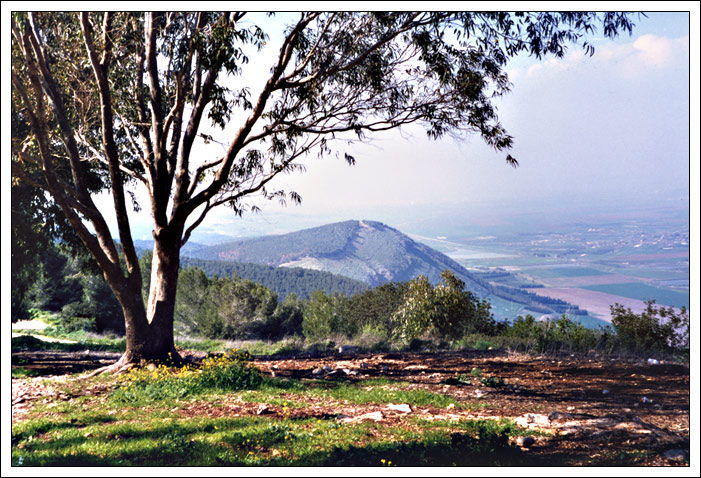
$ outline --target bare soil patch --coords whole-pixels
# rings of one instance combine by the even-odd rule
[[[481,405],[473,409],[444,409],[416,408],[409,414],[400,413],[385,406],[355,407],[355,411],[330,406],[318,408],[315,413],[339,413],[360,416],[379,411],[389,422],[410,416],[422,416],[428,419],[493,418],[508,418],[533,431],[547,433],[549,437],[539,436],[528,452],[540,463],[554,465],[667,465],[680,463],[664,457],[664,453],[673,449],[689,450],[689,420],[690,398],[689,367],[680,364],[664,363],[652,365],[640,360],[515,355],[496,351],[462,352],[374,354],[350,357],[294,358],[283,360],[257,360],[256,365],[266,373],[295,378],[320,378],[314,371],[326,367],[338,372],[326,379],[358,381],[375,377],[385,377],[405,381],[435,393],[451,395],[458,402],[475,402]],[[482,370],[483,376],[503,379],[506,385],[499,387],[484,386],[477,377],[470,377],[472,384],[466,385],[455,380],[460,375],[469,375],[473,367]]]

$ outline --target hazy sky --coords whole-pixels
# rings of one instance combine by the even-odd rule
[[[283,208],[275,203],[264,202],[262,213],[239,219],[227,208],[212,211],[199,230],[246,236],[246,225],[257,224],[267,231],[292,230],[302,217],[311,225],[331,220],[384,218],[392,208],[422,205],[422,211],[448,204],[487,207],[499,204],[514,204],[526,211],[554,204],[585,204],[592,200],[615,203],[643,199],[650,200],[681,199],[688,202],[690,173],[689,128],[689,15],[685,13],[650,13],[648,18],[640,18],[632,36],[625,34],[615,41],[595,37],[596,55],[587,57],[579,47],[571,46],[566,58],[538,61],[523,56],[512,61],[507,68],[514,89],[497,104],[501,122],[516,141],[511,153],[521,164],[516,170],[504,162],[505,152],[495,153],[477,135],[459,142],[449,138],[431,142],[420,128],[414,127],[379,135],[366,144],[357,144],[348,151],[356,157],[357,164],[352,168],[341,159],[311,157],[304,161],[307,172],[280,177],[277,186],[297,191],[303,198],[302,205]],[[147,208],[132,217],[136,237],[150,236],[151,222]],[[253,56],[250,63],[264,73],[272,62],[267,54]],[[110,224],[115,224],[109,196],[98,200]],[[261,26],[271,35],[270,44],[275,45],[276,35],[271,21],[262,16]],[[216,144],[193,153],[202,159],[218,152]],[[698,90],[698,62],[692,71]],[[692,179],[698,184],[698,157]],[[284,15],[272,21],[282,22]]]
[[[234,220],[228,210],[219,210],[205,223],[221,233],[237,235],[247,223],[270,223],[271,230],[285,229],[284,222],[306,216],[319,217],[318,222],[366,217],[374,212],[380,217],[390,206],[455,204],[476,205],[515,204],[527,209],[567,204],[585,205],[590,201],[617,203],[644,200],[682,199],[688,202],[690,173],[689,128],[689,16],[685,13],[652,13],[638,20],[632,36],[626,34],[614,41],[594,37],[597,52],[589,58],[575,45],[564,58],[539,61],[525,57],[513,60],[508,69],[513,91],[498,103],[501,122],[516,139],[512,153],[521,163],[515,170],[504,162],[505,153],[496,153],[475,136],[459,142],[449,138],[431,142],[419,127],[383,134],[367,144],[355,145],[350,151],[358,161],[353,168],[338,158],[308,159],[305,173],[282,177],[278,184],[301,193],[303,204],[282,209],[274,203],[265,203],[261,214]]]

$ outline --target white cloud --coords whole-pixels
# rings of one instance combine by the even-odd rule
[[[613,43],[598,46],[593,57],[589,58],[581,49],[573,49],[562,59],[552,58],[532,64],[528,67],[516,67],[509,71],[510,78],[520,77],[524,73],[527,78],[534,80],[542,79],[544,75],[553,75],[573,71],[581,65],[589,71],[599,68],[608,70],[612,73],[625,78],[629,78],[648,74],[653,70],[661,71],[683,65],[688,65],[689,45],[689,35],[678,38],[671,38],[647,34],[639,37],[632,43],[617,44]]]
[[[632,45],[636,58],[649,66],[662,68],[668,66],[679,54],[687,56],[689,49],[689,36],[676,39],[661,37],[650,34],[646,34],[639,37]]]

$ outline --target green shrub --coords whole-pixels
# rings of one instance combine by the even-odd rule
[[[178,368],[171,368],[163,365],[134,369],[128,373],[125,385],[117,389],[112,395],[112,399],[121,402],[131,403],[152,402],[167,399],[177,399],[212,391],[228,391],[250,389],[254,389],[260,386],[262,382],[262,377],[257,369],[250,365],[251,355],[247,352],[240,352],[235,349],[225,354],[216,354],[204,360],[200,366],[190,365]]]
[[[403,304],[392,315],[395,336],[407,342],[427,334],[439,339],[455,340],[469,333],[492,333],[495,329],[496,325],[490,312],[490,302],[480,300],[469,291],[464,290],[465,283],[448,270],[441,274],[443,283],[433,287],[426,276],[420,276],[408,282]]]
[[[641,314],[636,314],[630,309],[618,304],[611,306],[612,324],[621,347],[627,351],[636,352],[675,352],[688,353],[689,347],[689,317],[688,310],[684,307],[678,312],[672,307],[655,307],[655,301],[648,301],[646,308]]]
[[[484,386],[496,388],[502,387],[506,384],[505,383],[502,378],[496,377],[485,377],[480,380],[480,381]]]
[[[340,332],[341,326],[341,320],[335,298],[326,294],[322,291],[316,291],[312,293],[308,303],[304,310],[302,326],[302,330],[305,337],[310,340],[322,340]]]

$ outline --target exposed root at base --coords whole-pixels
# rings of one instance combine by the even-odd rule
[[[94,370],[83,377],[88,378],[93,377],[101,374],[108,373],[115,375],[119,375],[137,367],[142,368],[154,363],[164,363],[170,366],[181,366],[190,362],[182,358],[175,350],[169,354],[168,360],[157,360],[135,359],[128,357],[126,353],[115,363]]]

